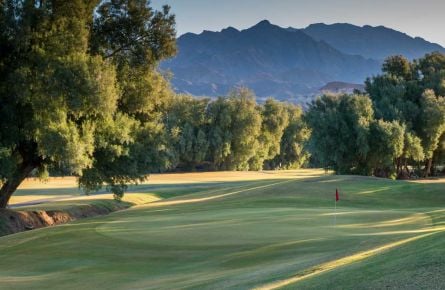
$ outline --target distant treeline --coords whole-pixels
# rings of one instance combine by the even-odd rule
[[[299,168],[308,161],[309,153],[304,147],[310,135],[310,131],[302,118],[303,114],[302,109],[298,106],[269,99],[263,104],[257,104],[253,94],[250,90],[243,88],[232,91],[227,97],[221,97],[215,100],[201,99],[180,95],[174,97],[165,117],[165,128],[171,153],[171,168],[185,170],[256,170],[284,168],[282,169]]]

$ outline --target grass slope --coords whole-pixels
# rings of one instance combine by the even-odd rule
[[[76,289],[83,287],[109,289],[184,289],[259,288],[270,289],[282,287],[290,289],[354,289],[409,288],[440,289],[445,283],[444,273],[445,263],[445,209],[445,183],[418,183],[352,176],[325,176],[319,171],[290,171],[280,173],[237,175],[229,173],[194,175],[170,175],[132,189],[164,200],[139,206],[104,217],[83,220],[60,226],[21,233],[0,238],[0,279],[2,288],[11,289],[63,288]],[[333,226],[334,191],[337,186],[341,191],[337,211],[337,227]]]

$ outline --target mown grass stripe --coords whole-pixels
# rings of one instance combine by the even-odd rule
[[[348,256],[332,261],[327,262],[310,268],[305,271],[287,279],[281,280],[274,282],[259,287],[253,288],[256,290],[271,290],[276,289],[296,283],[302,280],[307,279],[325,272],[357,262],[371,257],[399,246],[415,241],[434,234],[438,232],[437,230],[436,232],[420,235],[413,237],[386,244],[382,246],[361,252]]]

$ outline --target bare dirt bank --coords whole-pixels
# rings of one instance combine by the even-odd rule
[[[58,210],[20,210],[0,209],[0,236],[6,235],[28,230],[57,225],[84,218],[92,217],[109,214],[109,213],[131,207],[134,204],[127,202],[120,202],[112,200],[101,200],[94,203],[86,205],[80,205]]]

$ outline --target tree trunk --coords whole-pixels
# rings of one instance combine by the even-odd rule
[[[0,190],[0,209],[2,208],[6,208],[11,197],[18,187],[23,181],[25,178],[29,176],[29,175],[36,166],[32,164],[22,164],[17,170],[14,175],[10,178],[7,179],[6,183],[4,183]]]
[[[401,159],[403,158],[400,157],[398,158],[396,158],[396,174],[399,179],[402,175],[403,177],[403,169],[401,165],[402,161]]]
[[[412,177],[411,172],[408,166],[408,159],[405,159],[404,161],[404,165],[403,165],[406,171],[409,178],[410,178]]]
[[[425,178],[429,176],[431,172],[432,160],[432,158],[430,158],[426,161],[424,175]]]
[[[432,161],[431,169],[430,172],[431,176],[437,176],[437,168],[436,163],[434,158]]]
[[[406,170],[408,176],[411,177],[411,175],[412,177],[411,172],[406,162],[405,161],[405,165],[403,166],[405,166],[405,170]]]

